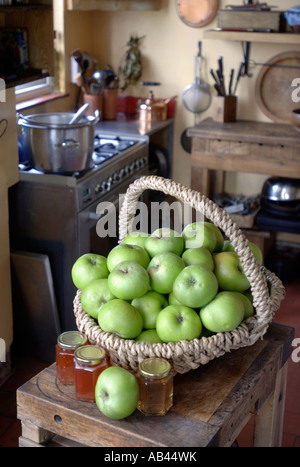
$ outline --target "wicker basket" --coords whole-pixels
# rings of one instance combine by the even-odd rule
[[[213,202],[203,195],[171,180],[155,176],[147,176],[138,179],[128,187],[120,212],[119,221],[119,243],[123,240],[126,235],[135,216],[137,203],[141,194],[148,189],[160,191],[190,205],[221,229],[233,245],[239,257],[245,273],[250,283],[253,297],[253,304],[256,310],[255,315],[243,322],[235,329],[229,332],[218,333],[210,337],[204,337],[190,341],[182,341],[175,343],[154,344],[142,343],[137,343],[133,340],[127,340],[101,330],[97,322],[83,310],[80,300],[81,293],[79,289],[74,300],[74,312],[78,329],[86,334],[90,342],[105,348],[109,353],[114,364],[121,366],[127,369],[137,370],[139,362],[147,357],[160,356],[170,361],[177,373],[184,373],[207,363],[211,360],[235,349],[252,345],[265,334],[285,294],[284,288],[281,282],[273,273],[258,265],[246,238],[239,228],[227,213]]]

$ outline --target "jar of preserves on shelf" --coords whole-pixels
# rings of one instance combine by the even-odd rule
[[[95,388],[97,380],[100,374],[108,367],[105,350],[99,347],[91,345],[88,345],[77,348],[74,355],[75,367],[75,395],[78,400],[95,402]]]
[[[144,415],[165,415],[172,406],[173,404],[173,375],[170,363],[166,360],[162,358],[148,358],[142,361],[139,365],[139,370],[137,374],[137,378],[139,382],[140,392],[139,401],[137,407]]]
[[[56,349],[56,368],[57,376],[59,380],[62,384],[74,384],[75,380],[75,375],[74,354],[75,350],[80,346],[87,344],[87,337],[82,333],[78,331],[68,331],[59,335],[57,340]]]

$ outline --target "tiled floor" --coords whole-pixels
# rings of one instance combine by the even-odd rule
[[[48,364],[28,358],[18,358],[15,363],[15,372],[9,379],[0,389],[0,447],[18,447],[18,438],[21,432],[20,422],[16,418],[16,392],[17,388],[48,365]],[[283,447],[300,447],[300,400],[299,396],[300,380],[300,363],[295,363],[290,359],[289,363],[286,400],[283,433]],[[275,317],[276,322],[291,326],[295,328],[295,337],[300,338],[300,280],[286,285],[286,297]],[[253,420],[251,420],[239,436],[237,441],[239,447],[252,447]]]

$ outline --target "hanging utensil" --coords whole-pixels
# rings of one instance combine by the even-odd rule
[[[199,40],[198,47],[198,53],[195,59],[195,82],[184,89],[183,94],[183,103],[187,110],[197,114],[203,112],[208,109],[211,103],[211,95],[208,83],[201,82],[201,71],[202,59],[201,54],[202,44]]]
[[[89,105],[90,104],[86,103],[78,109],[78,110],[72,118],[69,123],[69,125],[73,125],[79,122],[79,121],[88,109]]]

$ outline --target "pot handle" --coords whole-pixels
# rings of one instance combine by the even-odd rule
[[[70,139],[68,139],[56,144],[55,147],[65,149],[69,149],[76,148],[80,146],[80,143],[77,141]]]

